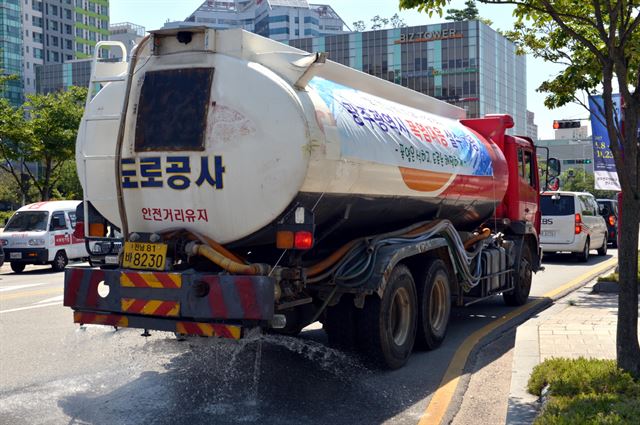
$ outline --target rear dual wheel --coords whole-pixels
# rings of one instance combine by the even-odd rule
[[[423,273],[418,276],[418,288],[420,288],[418,296],[419,303],[418,320],[419,325],[416,344],[418,348],[431,350],[436,348],[441,345],[445,337],[449,320],[451,308],[451,292],[450,294],[451,280],[449,270],[445,263],[439,259],[435,259],[429,261],[425,268]]]
[[[367,298],[363,309],[359,312],[356,322],[357,332],[356,332],[359,351],[371,362],[380,367],[391,369],[396,369],[405,365],[412,351],[415,342],[417,318],[417,299],[414,281],[409,269],[404,265],[398,264],[393,270],[389,278],[382,299],[374,295]]]

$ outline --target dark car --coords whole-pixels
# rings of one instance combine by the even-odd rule
[[[607,225],[607,237],[608,243],[612,244],[613,248],[617,247],[618,241],[618,234],[619,216],[618,201],[611,199],[597,199],[600,215],[603,216]]]

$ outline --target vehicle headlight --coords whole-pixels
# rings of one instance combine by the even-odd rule
[[[8,245],[8,240],[6,239],[0,239],[0,246],[4,246]]]
[[[31,246],[41,246],[45,245],[45,240],[43,239],[31,239],[28,241],[28,245]]]
[[[92,248],[92,253],[97,254],[103,253],[102,252],[102,245],[98,243],[96,243]]]

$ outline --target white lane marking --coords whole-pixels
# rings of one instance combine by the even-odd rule
[[[0,313],[1,314],[14,312],[32,309],[51,306],[60,306],[60,302],[55,302],[47,304],[42,304],[25,307],[18,308],[6,310],[1,310]]]
[[[14,290],[23,289],[31,287],[40,286],[48,284],[49,283],[33,283],[35,284],[16,285],[10,286],[0,287],[0,292],[4,292]]]
[[[62,301],[64,296],[62,295],[58,295],[60,296],[57,296],[49,298],[39,301],[33,304],[41,304],[55,302],[60,302]]]

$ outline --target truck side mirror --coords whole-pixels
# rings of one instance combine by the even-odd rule
[[[556,177],[558,177],[561,173],[561,165],[560,161],[556,158],[549,158],[547,164],[549,176],[550,179]]]

